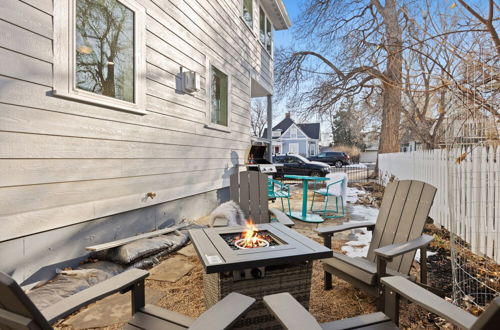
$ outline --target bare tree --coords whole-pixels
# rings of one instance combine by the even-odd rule
[[[298,25],[296,32],[298,38],[307,42],[308,50],[282,50],[278,52],[277,65],[277,83],[281,91],[295,91],[292,101],[296,105],[298,100],[308,104],[302,108],[315,113],[327,111],[340,99],[366,91],[366,97],[375,92],[382,93],[382,120],[379,153],[399,151],[399,130],[402,106],[401,101],[403,52],[402,31],[404,19],[400,4],[395,0],[386,0],[383,5],[379,0],[310,0],[307,5]]]
[[[262,137],[264,130],[267,126],[267,103],[263,99],[259,98],[257,99],[253,99],[251,103],[251,110],[250,114],[252,135],[259,137]]]

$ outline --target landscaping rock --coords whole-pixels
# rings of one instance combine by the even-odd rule
[[[163,261],[157,266],[151,269],[150,272],[149,280],[163,281],[170,282],[177,282],[181,278],[188,273],[194,268],[194,264],[188,261],[188,259],[181,255],[177,255]]]

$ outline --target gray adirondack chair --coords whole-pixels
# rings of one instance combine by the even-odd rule
[[[144,270],[132,269],[111,278],[65,299],[41,311],[37,308],[14,280],[0,271],[0,329],[37,329],[48,330],[52,329],[52,324],[78,310],[82,307],[114,293],[132,291],[132,318],[126,328],[133,329],[228,329],[255,301],[255,299],[236,293],[231,293],[195,320],[178,313],[170,311],[151,305],[145,305],[144,279],[150,274]]]
[[[462,329],[479,330],[497,329],[500,321],[500,297],[494,299],[480,317],[476,317],[402,277],[396,276],[392,277],[386,277],[381,280],[387,289],[385,295],[385,313],[379,312],[331,322],[319,324],[307,310],[288,293],[281,293],[273,295],[264,296],[263,301],[266,306],[286,330],[300,330],[305,329],[312,330],[329,329],[334,330],[349,329],[378,330],[399,329],[399,301],[402,297],[438,315]]]
[[[240,205],[242,210],[246,216],[251,218],[255,224],[271,222],[270,215],[274,216],[278,222],[290,227],[294,225],[294,222],[284,213],[280,210],[273,208],[268,208],[268,178],[267,174],[262,173],[255,171],[243,171],[232,173],[230,177],[230,199]]]
[[[424,226],[435,196],[436,188],[431,185],[418,181],[408,180],[390,182],[386,187],[378,217],[376,222],[352,222],[337,226],[316,228],[317,233],[323,237],[325,245],[331,248],[331,240],[334,234],[345,230],[366,227],[373,232],[367,258],[351,258],[343,254],[335,253],[333,258],[322,260],[325,273],[324,282],[325,290],[332,289],[332,273],[377,298],[381,293],[380,279],[387,275],[400,275],[408,277],[411,266],[417,249],[421,250],[421,263],[420,283],[427,284],[426,251],[427,245],[432,241],[432,237],[422,234]]]

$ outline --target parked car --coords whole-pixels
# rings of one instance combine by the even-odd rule
[[[315,162],[311,161],[304,157],[299,155],[278,155],[273,157],[273,163],[278,164],[283,164],[282,170],[278,174],[281,176],[285,174],[295,175],[318,176],[323,177],[330,172],[330,166],[326,164],[319,162]]]
[[[349,165],[350,163],[350,158],[348,154],[344,152],[322,152],[315,156],[313,156],[309,157],[309,160],[314,161],[325,163],[339,168],[345,165]]]

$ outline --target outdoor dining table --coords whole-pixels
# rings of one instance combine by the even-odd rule
[[[291,211],[290,216],[294,218],[305,222],[314,223],[320,223],[325,221],[318,214],[307,213],[307,207],[308,185],[309,181],[314,181],[318,182],[330,180],[328,178],[322,177],[318,177],[295,175],[284,175],[284,178],[292,179],[297,180],[303,180],[303,192],[302,209],[300,212],[296,211]]]

